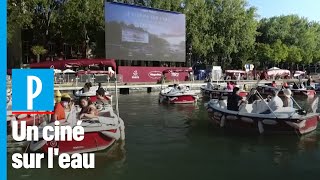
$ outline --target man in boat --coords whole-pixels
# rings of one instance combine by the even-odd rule
[[[244,102],[243,98],[240,95],[239,97],[240,89],[238,87],[234,87],[232,94],[232,95],[229,96],[227,100],[227,109],[230,110],[235,111],[239,111],[239,106],[240,106],[242,102]]]
[[[107,99],[105,97],[105,90],[103,88],[99,88],[96,92],[96,96],[97,98],[96,103],[97,109],[102,109],[104,106],[109,104]]]
[[[262,114],[269,114],[272,112],[270,111],[275,111],[283,107],[283,102],[279,96],[278,95],[278,91],[272,90],[271,93],[272,91],[271,95],[271,99],[269,100],[268,104],[270,108],[270,109],[267,110],[261,113]]]

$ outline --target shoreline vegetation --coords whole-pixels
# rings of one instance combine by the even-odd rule
[[[295,15],[287,15],[258,19],[257,8],[252,6],[245,0],[217,0],[213,1],[199,0],[189,0],[185,2],[181,0],[120,0],[119,2],[184,13],[186,17],[186,46],[187,60],[186,64],[190,65],[194,62],[202,62],[208,65],[220,65],[224,69],[242,69],[244,64],[251,63],[260,69],[276,66],[282,68],[293,70],[307,70],[315,73],[318,66],[314,66],[320,61],[320,26],[319,22],[310,21],[306,18]],[[11,56],[9,51],[8,63],[9,68],[17,67],[26,62],[25,57],[28,56],[28,62],[35,62],[49,58],[54,59],[59,59],[79,57],[105,58],[105,50],[104,35],[105,31],[104,8],[103,1],[90,0],[48,1],[42,1],[26,0],[19,2],[15,0],[8,0],[8,47],[19,44],[22,48],[23,60]],[[26,46],[23,42],[28,42]]]

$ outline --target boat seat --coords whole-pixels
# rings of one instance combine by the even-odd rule
[[[251,113],[253,109],[252,104],[244,104],[239,107],[239,112],[244,113]]]
[[[220,108],[225,109],[227,108],[227,100],[219,100],[219,104],[218,102]]]

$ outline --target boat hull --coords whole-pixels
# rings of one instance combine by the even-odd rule
[[[39,150],[45,153],[48,153],[48,149],[49,147],[54,148],[59,148],[59,154],[64,153],[70,153],[68,154],[77,153],[85,153],[92,152],[101,151],[106,149],[116,142],[116,139],[107,136],[100,132],[86,132],[84,135],[84,139],[81,141],[74,141],[76,140],[68,141],[56,141],[42,142],[42,146]],[[118,130],[119,132],[119,129],[115,129],[113,130],[109,130],[109,132],[117,133]]]
[[[245,116],[230,114],[214,109],[210,108],[206,110],[208,110],[209,119],[210,123],[216,126],[227,129],[232,130],[241,130],[245,132],[255,132],[261,134],[294,134],[303,135],[311,132],[316,130],[318,123],[319,119],[318,115],[311,116],[304,119],[271,119],[257,118]]]
[[[195,103],[197,101],[197,97],[194,95],[186,95],[172,96],[168,96],[160,94],[159,97],[159,102],[161,103],[178,104],[188,104]]]

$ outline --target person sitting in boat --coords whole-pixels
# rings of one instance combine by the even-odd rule
[[[278,95],[278,91],[272,90],[271,93],[272,91],[271,97],[268,103],[268,106],[271,108],[261,113],[262,114],[269,114],[272,112],[270,111],[274,111],[278,110],[283,107],[283,102],[279,96]]]
[[[67,94],[62,94],[61,97],[56,103],[54,109],[54,113],[51,117],[51,122],[64,120],[66,119],[66,115],[65,111],[70,111],[70,107],[69,106],[71,101],[71,97]]]
[[[234,86],[232,82],[227,82],[227,90],[233,90],[234,88]]]
[[[298,85],[295,83],[294,82],[293,89],[299,89]]]
[[[292,107],[293,109],[293,100],[291,98],[292,93],[290,89],[284,89],[283,91],[285,99],[284,99],[283,103],[283,107]]]
[[[73,104],[72,105],[72,100],[71,96],[67,93],[63,93],[61,96],[61,101],[63,102],[62,106],[63,105],[65,111],[70,112],[71,110],[71,108]]]
[[[98,113],[98,112],[96,108],[89,99],[88,97],[82,97],[80,100],[80,107],[82,108],[79,114],[79,119],[91,119],[97,117]]]
[[[267,104],[267,102],[266,101],[256,94],[255,94],[252,96],[254,101],[253,100],[252,107],[252,113],[258,113],[258,114],[262,112],[264,112],[268,109]]]
[[[227,100],[227,109],[230,110],[235,111],[239,111],[239,107],[242,103],[243,102],[245,101],[243,99],[240,95],[239,97],[240,89],[237,87],[236,86],[233,90],[232,95],[229,96]]]
[[[107,99],[105,97],[105,90],[103,88],[99,88],[96,92],[96,98],[97,96],[96,105],[97,109],[102,109],[104,106],[109,104]]]
[[[273,87],[277,87],[276,82],[274,80],[271,85]]]
[[[170,93],[177,92],[181,89],[179,88],[178,84],[174,84],[172,90],[171,88]]]
[[[85,93],[90,91],[90,89],[92,86],[91,82],[86,82],[88,83],[85,83],[84,87],[81,89],[82,93]]]
[[[309,76],[308,80],[307,81],[307,86],[311,86],[311,84],[313,80],[312,81],[312,76]]]

